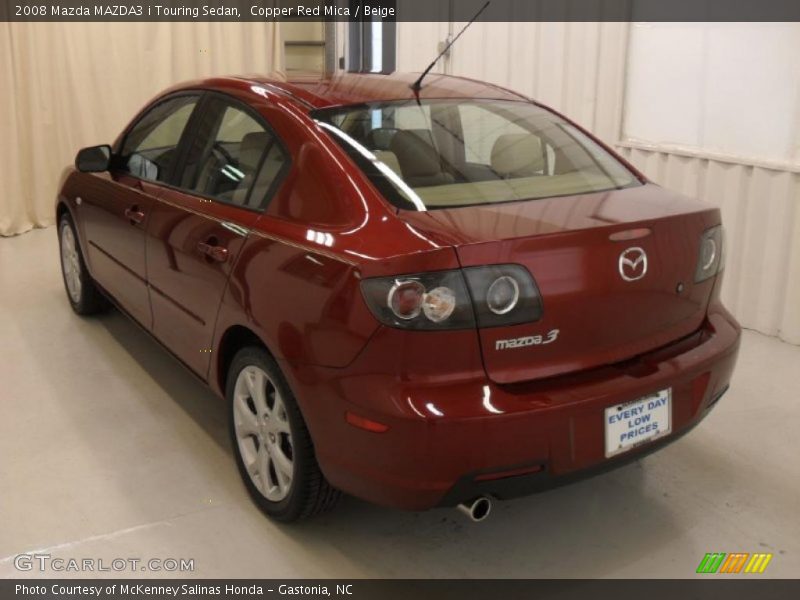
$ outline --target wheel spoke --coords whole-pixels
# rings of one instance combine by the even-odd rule
[[[279,392],[276,389],[275,396],[275,400],[272,412],[272,425],[276,431],[288,434],[291,434],[285,405]]]
[[[248,472],[252,478],[258,476],[260,471],[261,451],[259,450],[252,459],[246,466]]]
[[[261,481],[261,486],[262,492],[266,495],[270,494],[270,490],[273,486],[273,482],[271,481],[270,468],[271,457],[265,446],[263,444],[260,448],[257,460],[258,464],[258,475]]]
[[[255,399],[256,395],[255,376],[254,371],[247,369],[245,369],[242,374],[249,394],[251,398]]]
[[[278,487],[281,494],[284,495],[286,494],[291,484],[291,478],[286,476],[282,471],[276,469],[277,481]]]
[[[257,416],[251,411],[244,396],[237,396],[234,401],[234,409],[237,420],[237,429],[239,437],[259,434],[259,428]]]
[[[247,372],[247,386],[256,408],[259,415],[265,415],[269,414],[269,408],[266,401],[266,378],[264,372],[254,369]]]
[[[290,482],[293,475],[293,463],[285,454],[278,444],[274,444],[269,448],[270,453],[276,472],[279,476],[283,475]]]
[[[289,423],[285,415],[283,417],[279,417],[274,419],[272,426],[276,432],[291,435],[291,431]]]

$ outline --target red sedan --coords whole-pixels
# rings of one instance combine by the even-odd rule
[[[137,115],[112,146],[85,148],[64,175],[56,205],[64,282],[72,309],[85,316],[115,303],[228,402],[236,461],[251,496],[268,515],[287,522],[332,507],[341,490],[379,504],[411,509],[460,505],[476,520],[487,516],[491,501],[525,494],[625,463],[676,439],[703,419],[727,389],[738,351],[740,327],[718,300],[724,257],[719,210],[661,189],[572,121],[517,93],[475,81],[432,74],[421,90],[412,89],[413,76],[342,75],[319,82],[290,82],[253,78],[221,78],[181,85],[161,94]]]

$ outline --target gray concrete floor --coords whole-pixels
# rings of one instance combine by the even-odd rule
[[[15,569],[14,555],[35,551],[70,558],[192,558],[198,577],[691,577],[706,551],[775,553],[764,577],[796,577],[800,568],[800,348],[747,331],[731,391],[704,423],[676,444],[638,463],[596,478],[536,496],[497,504],[490,519],[475,526],[450,509],[409,513],[379,508],[348,497],[333,513],[296,526],[279,526],[264,518],[250,502],[238,478],[227,437],[224,406],[168,354],[116,310],[99,318],[81,319],[69,310],[58,268],[56,235],[53,228],[0,240],[0,508],[0,577],[26,576]]]

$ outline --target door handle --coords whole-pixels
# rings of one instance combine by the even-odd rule
[[[226,247],[206,242],[199,242],[197,245],[197,249],[202,253],[211,259],[217,262],[225,262],[228,257],[228,251]]]
[[[145,213],[139,209],[135,204],[134,206],[125,209],[124,214],[131,224],[139,224],[143,221],[145,217]]]

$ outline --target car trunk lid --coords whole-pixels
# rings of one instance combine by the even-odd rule
[[[567,373],[623,361],[665,345],[697,330],[703,321],[714,278],[695,285],[694,278],[701,236],[704,230],[719,223],[719,211],[649,185],[626,190],[501,205],[430,211],[408,219],[431,236],[454,245],[462,267],[511,263],[524,265],[533,275],[541,294],[545,312],[538,322],[503,327],[481,328],[478,333],[488,377],[499,383],[511,383]]]

